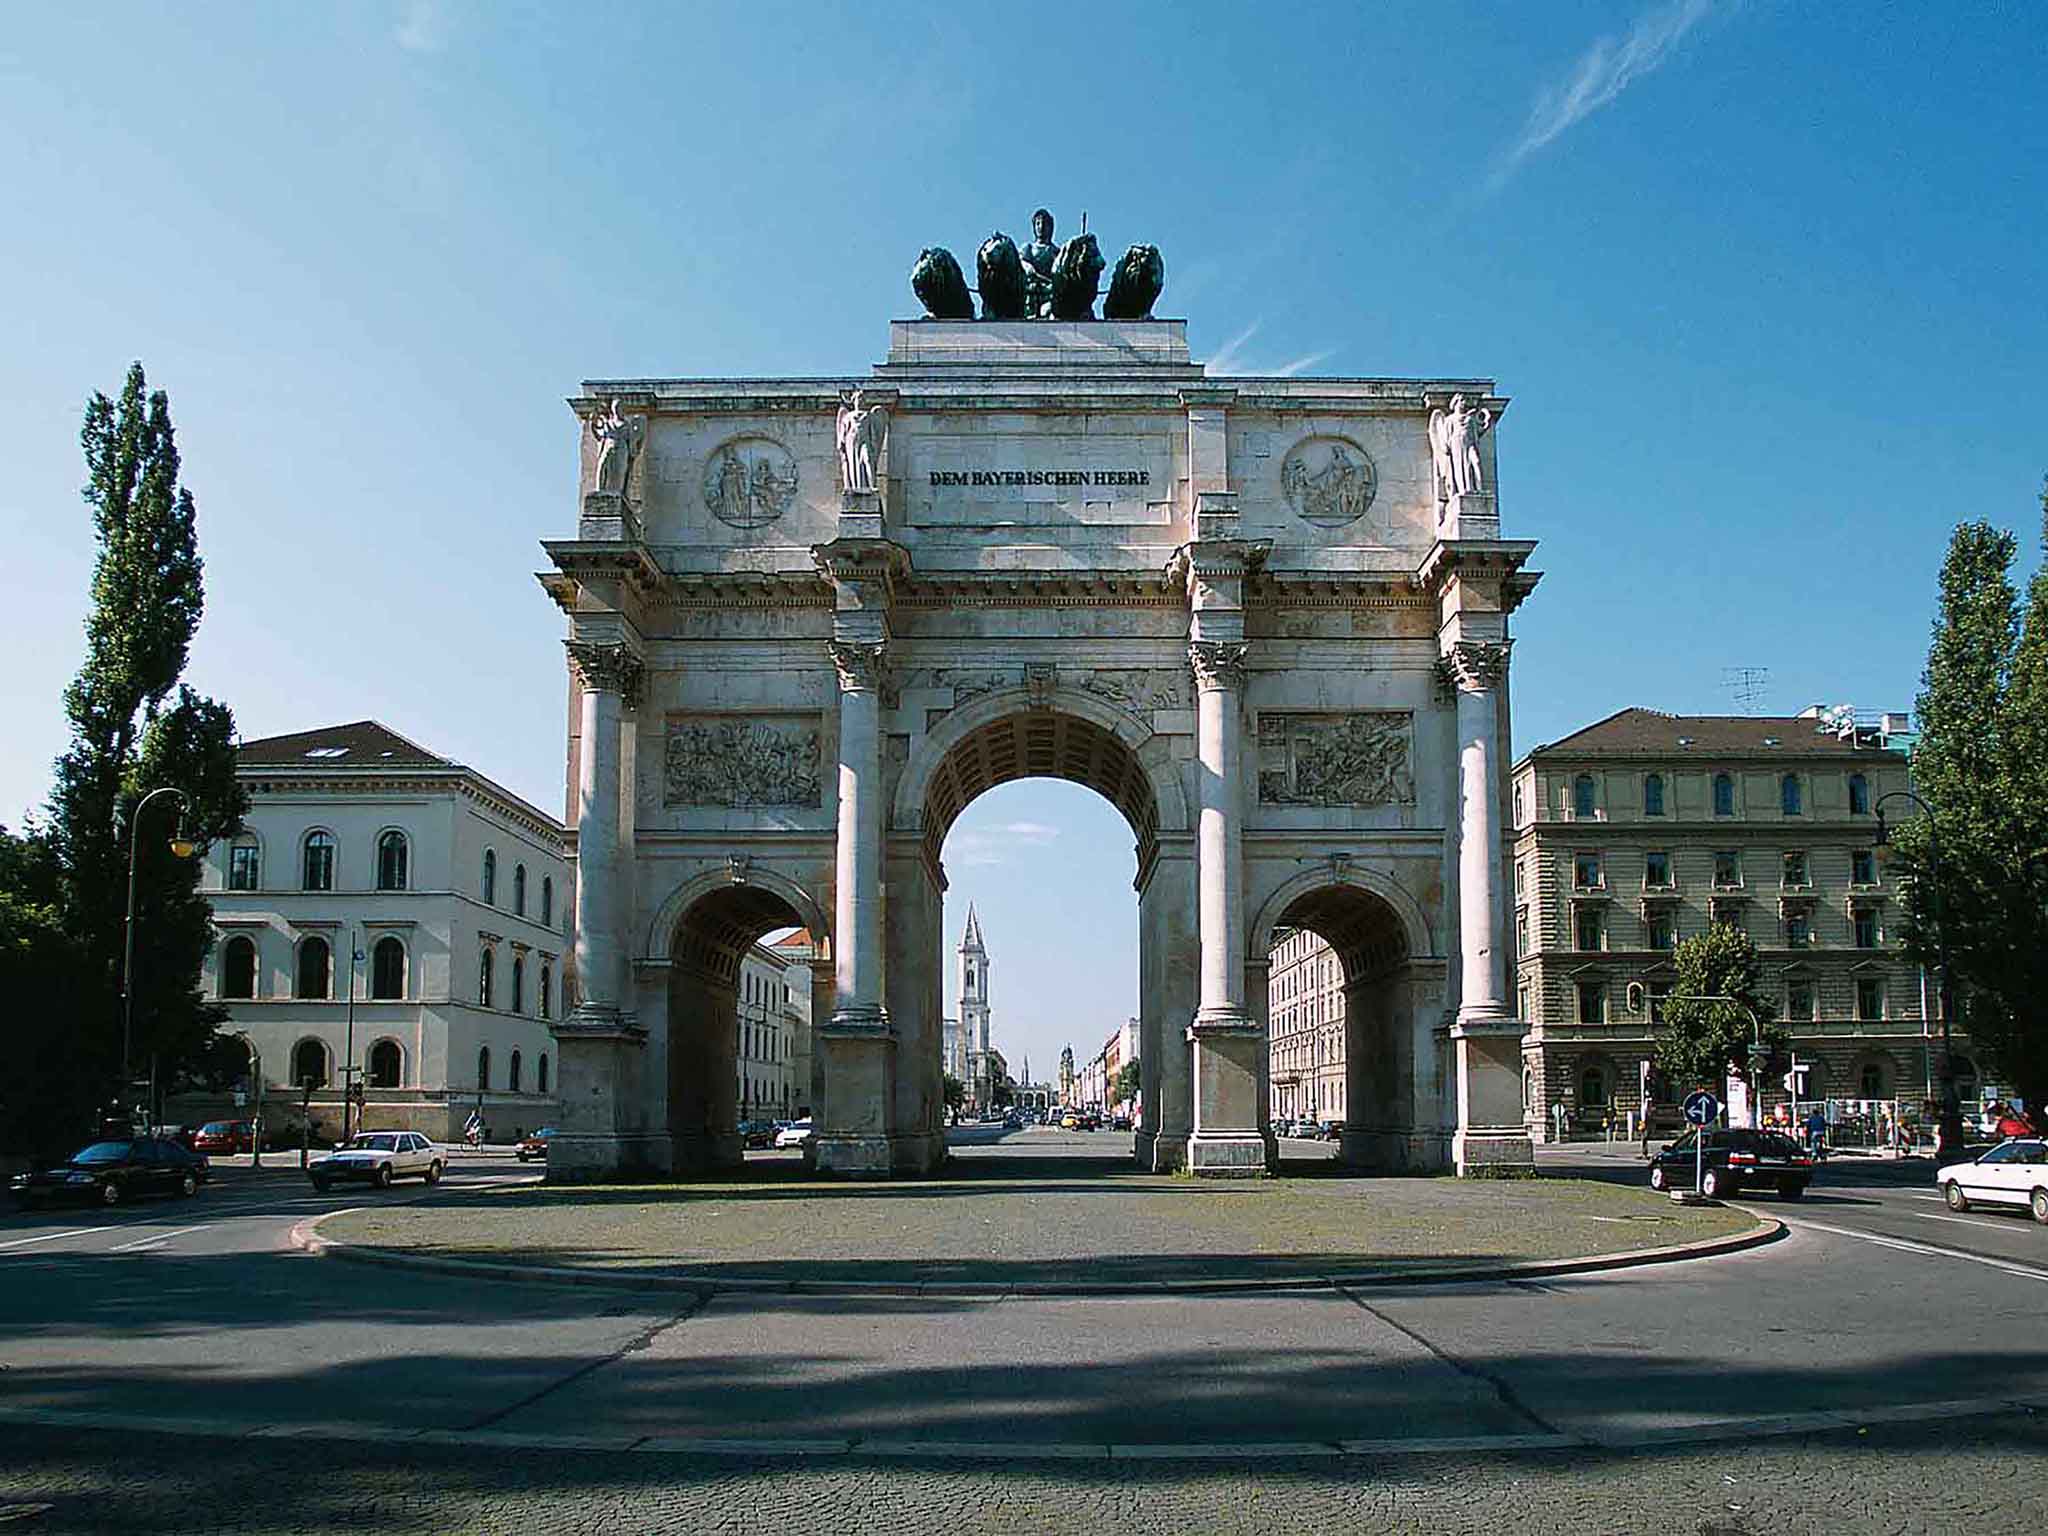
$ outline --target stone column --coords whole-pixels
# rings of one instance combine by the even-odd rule
[[[561,1105],[560,1135],[550,1147],[549,1178],[574,1181],[641,1169],[666,1171],[668,1156],[644,1123],[641,1087],[645,1034],[634,1013],[622,1005],[626,996],[624,923],[627,851],[622,845],[622,735],[625,709],[637,706],[643,665],[633,650],[622,642],[570,641],[567,648],[581,683],[581,734],[578,757],[575,956],[579,999],[571,1012],[554,1026]]]
[[[1193,1128],[1189,1143],[1189,1167],[1197,1173],[1257,1174],[1267,1169],[1266,1146],[1258,1124],[1263,1031],[1245,1007],[1242,893],[1241,718],[1245,644],[1196,639],[1188,647],[1198,689],[1197,728],[1199,798],[1197,853],[1200,948],[1200,1002],[1188,1035],[1193,1045]]]
[[[1499,745],[1500,689],[1508,664],[1509,642],[1458,641],[1449,646],[1444,659],[1457,691],[1461,990],[1457,1021],[1452,1031],[1457,1056],[1458,1114],[1452,1154],[1461,1175],[1476,1167],[1533,1165],[1533,1150],[1523,1122],[1520,1098],[1520,1061],[1523,1026],[1506,1004],[1500,803],[1502,780]]]
[[[835,923],[835,1005],[828,1023],[816,1033],[825,1062],[823,1115],[817,1126],[816,1159],[821,1170],[885,1176],[891,1167],[890,1131],[893,1120],[893,1036],[883,1000],[882,863],[882,788],[880,696],[887,649],[882,642],[834,641],[830,648],[840,685]]]

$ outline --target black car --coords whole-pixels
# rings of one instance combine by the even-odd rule
[[[178,1194],[192,1197],[209,1176],[208,1160],[173,1141],[147,1138],[99,1141],[88,1146],[63,1163],[32,1174],[17,1175],[12,1184],[15,1197],[23,1205],[70,1200],[111,1206],[145,1194]]]
[[[1802,1196],[1813,1176],[1814,1162],[1805,1149],[1785,1134],[1749,1129],[1707,1129],[1703,1150],[1696,1150],[1693,1130],[1664,1148],[1651,1159],[1649,1179],[1652,1189],[1693,1188],[1696,1166],[1700,1166],[1700,1191],[1711,1199],[1737,1195],[1744,1188],[1772,1187],[1786,1200]]]

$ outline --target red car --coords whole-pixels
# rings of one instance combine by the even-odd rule
[[[192,1139],[192,1149],[199,1153],[213,1155],[236,1155],[249,1152],[253,1149],[252,1127],[249,1121],[208,1122]]]

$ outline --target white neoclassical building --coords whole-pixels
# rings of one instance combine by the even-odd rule
[[[201,886],[213,908],[216,937],[201,983],[231,1014],[225,1031],[244,1035],[258,1054],[267,1098],[295,1103],[304,1084],[313,1082],[312,1115],[328,1129],[339,1129],[342,1088],[353,1065],[365,1084],[361,1124],[408,1127],[451,1140],[479,1105],[494,1136],[532,1129],[554,1118],[558,1078],[549,1026],[562,1008],[571,891],[560,824],[478,773],[419,746],[372,720],[243,743],[236,771],[251,800],[244,833],[207,849]]]
[[[571,853],[578,870],[574,1012],[558,1022],[565,1132],[550,1152],[551,1179],[728,1164],[739,1156],[732,1037],[743,959],[760,936],[791,926],[818,936],[812,1066],[819,1167],[868,1176],[933,1169],[943,1157],[945,835],[962,808],[991,787],[1023,776],[1057,776],[1095,789],[1122,813],[1135,843],[1142,1118],[1133,1149],[1147,1167],[1245,1174],[1270,1167],[1269,954],[1285,930],[1320,933],[1342,966],[1349,1088],[1341,1155],[1369,1169],[1466,1169],[1531,1159],[1520,1094],[1522,1033],[1508,985],[1504,861],[1510,615],[1534,587],[1530,542],[1502,536],[1492,430],[1507,404],[1484,379],[1212,377],[1189,356],[1183,321],[1145,319],[895,321],[885,358],[862,377],[594,380],[572,399],[584,442],[574,536],[548,542],[545,584],[568,625]]]

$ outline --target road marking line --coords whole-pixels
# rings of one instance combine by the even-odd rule
[[[215,1224],[209,1222],[146,1237],[112,1247],[107,1251],[113,1253],[123,1253],[157,1247],[176,1237],[207,1229]]]
[[[1913,1211],[1908,1213],[1924,1219],[1932,1219],[1993,1229],[2005,1229],[2005,1224],[1991,1219],[1977,1217],[1950,1215],[1939,1213]]]
[[[16,1248],[70,1237],[86,1235],[112,1229],[106,1226],[84,1229],[71,1229],[0,1243],[0,1250]]]
[[[1904,1239],[1891,1237],[1799,1219],[1794,1225],[1864,1241],[1895,1250],[1974,1263],[2033,1280],[2048,1282],[2048,1270],[2026,1265]]]

